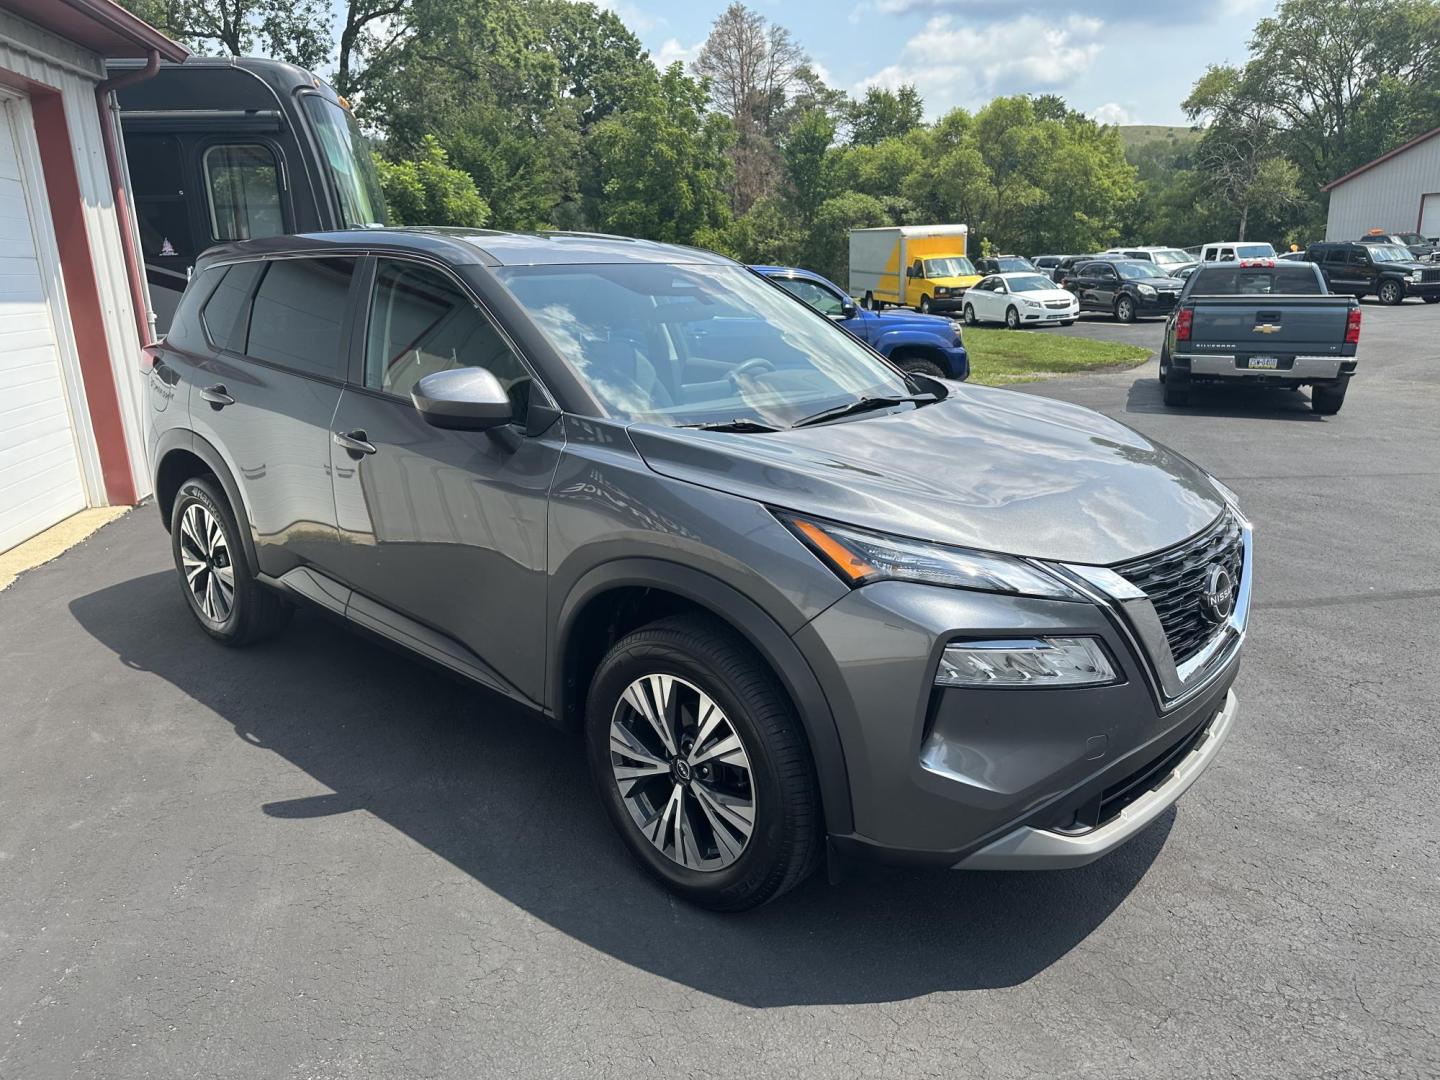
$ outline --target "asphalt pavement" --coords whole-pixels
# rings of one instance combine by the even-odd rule
[[[153,506],[139,509],[0,593],[0,1079],[95,1077],[313,1078],[642,1077],[1433,1077],[1440,1068],[1440,781],[1440,535],[1440,308],[1411,303],[1392,310],[1366,304],[1360,373],[1339,416],[1315,417],[1301,392],[1197,392],[1185,411],[1162,406],[1153,361],[1133,371],[1056,380],[1025,389],[1101,409],[1193,457],[1239,492],[1258,534],[1257,605],[1239,692],[1242,719],[1219,760],[1175,808],[1123,850],[1081,871],[1004,875],[862,869],[835,887],[820,879],[746,917],[708,915],[670,899],[629,864],[589,789],[578,744],[309,613],[268,646],[230,652],[191,625]],[[1158,344],[1162,324],[1086,319],[1063,333]]]

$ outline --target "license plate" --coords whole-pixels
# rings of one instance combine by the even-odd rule
[[[1280,365],[1277,357],[1269,356],[1250,356],[1247,366],[1251,369],[1276,369]]]

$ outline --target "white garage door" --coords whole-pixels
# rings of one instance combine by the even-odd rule
[[[17,157],[16,106],[0,97],[0,553],[86,506],[86,497],[58,348],[39,260],[24,176]],[[48,235],[41,242],[54,244]]]
[[[1426,238],[1440,237],[1440,193],[1425,194],[1422,198],[1421,218],[1419,232]]]

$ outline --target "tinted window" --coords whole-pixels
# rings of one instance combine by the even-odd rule
[[[1370,261],[1367,251],[1363,246],[1356,246],[1348,249],[1348,263],[1352,265],[1368,265]]]
[[[126,156],[130,166],[131,186],[144,260],[183,274],[185,267],[191,264],[198,251],[194,238],[184,192],[185,182],[179,141],[173,135],[135,135],[126,137]]]
[[[368,326],[365,386],[407,398],[417,380],[433,372],[468,367],[483,367],[493,372],[515,401],[518,410],[523,407],[530,376],[503,337],[453,280],[435,269],[404,261],[379,260]]]
[[[283,234],[285,230],[281,201],[278,167],[272,152],[264,145],[227,144],[209,147],[203,157],[206,188],[210,207],[211,234],[216,241],[241,240]]]
[[[304,374],[338,378],[344,373],[340,345],[347,295],[356,264],[355,259],[280,259],[269,263],[252,307],[246,354]]]
[[[831,291],[813,282],[796,279],[775,279],[779,285],[804,301],[817,310],[826,315],[840,315],[843,311],[843,301]]]
[[[1326,262],[1332,264],[1340,264],[1345,262],[1347,258],[1347,248],[1339,247],[1324,249],[1322,253]]]
[[[243,351],[243,325],[240,318],[264,264],[259,262],[232,265],[205,273],[219,275],[221,280],[202,308],[201,316],[208,336],[215,346],[234,351]]]
[[[1245,268],[1224,266],[1213,266],[1202,269],[1189,290],[1192,295],[1242,295],[1297,294],[1317,295],[1324,292],[1314,270],[1308,265],[1278,265],[1274,267]]]

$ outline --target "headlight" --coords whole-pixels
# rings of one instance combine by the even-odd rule
[[[1012,687],[1041,688],[1098,686],[1119,681],[1102,642],[1092,637],[1057,637],[953,643],[945,648],[935,679],[936,686],[999,688]]]
[[[1044,307],[1042,302],[1026,298],[1023,302],[1029,307],[1035,308],[1039,309]]]
[[[855,588],[879,580],[896,580],[989,592],[1031,596],[1071,601],[1084,601],[1084,597],[1056,578],[1020,559],[1004,555],[945,546],[881,534],[776,511],[776,516],[845,582]]]
[[[1143,284],[1138,285],[1137,290],[1142,296],[1153,297],[1157,295],[1155,288],[1149,285]]]
[[[937,296],[948,296],[951,290],[947,287],[937,287],[935,291]]]
[[[1249,522],[1240,507],[1238,495],[1232,489],[1212,475],[1206,473],[1207,478],[1216,489],[1235,514],[1244,522]]]
[[[1409,275],[1412,281],[1419,282],[1423,279],[1423,270],[1414,270]]]

